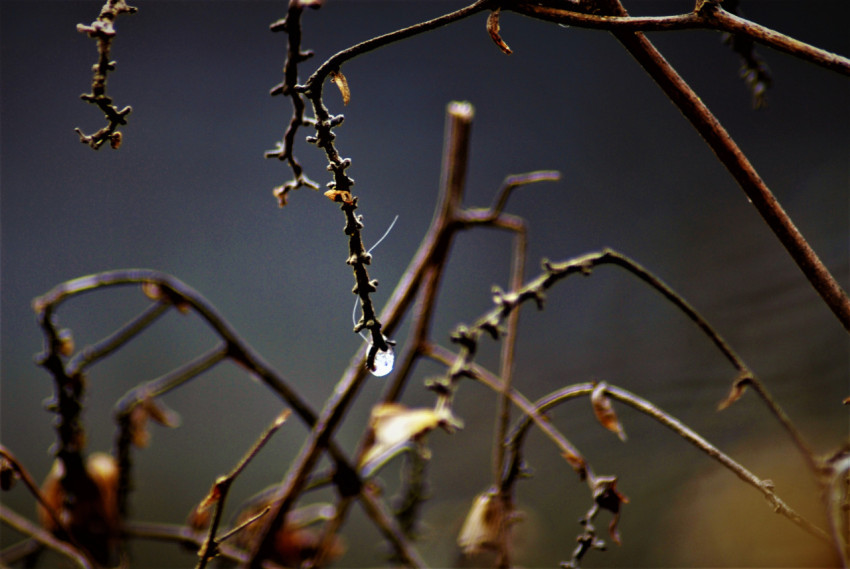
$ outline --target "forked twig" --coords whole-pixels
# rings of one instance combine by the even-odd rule
[[[202,511],[214,504],[214,511],[206,539],[198,554],[199,560],[196,569],[204,569],[210,560],[217,555],[219,544],[250,524],[255,522],[264,515],[268,513],[268,507],[227,533],[217,538],[216,534],[222,517],[227,496],[232,484],[248,464],[284,423],[291,412],[287,409],[278,416],[231,471],[227,474],[218,478],[207,496],[198,507],[198,511]]]

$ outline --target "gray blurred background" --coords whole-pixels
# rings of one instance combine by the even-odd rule
[[[139,14],[119,18],[108,90],[118,106],[133,105],[121,150],[93,150],[77,141],[74,126],[92,133],[105,123],[98,110],[78,98],[89,89],[96,44],[74,28],[97,18],[100,2],[3,2],[0,6],[2,54],[2,360],[2,440],[40,481],[50,468],[54,434],[43,401],[51,395],[51,379],[32,362],[42,343],[30,301],[64,280],[108,269],[144,266],[169,272],[203,293],[242,335],[318,409],[362,341],[351,332],[352,281],[340,211],[320,194],[303,188],[280,210],[270,190],[291,177],[286,166],[262,156],[281,137],[290,114],[289,101],[267,93],[281,79],[286,37],[267,30],[286,11],[286,2],[138,1]],[[330,111],[347,116],[336,137],[341,154],[350,157],[368,244],[378,239],[396,214],[400,221],[375,254],[370,273],[382,283],[375,299],[385,302],[427,229],[437,193],[445,107],[451,100],[468,100],[476,107],[466,204],[486,207],[505,176],[536,169],[557,169],[562,181],[523,188],[507,206],[530,225],[529,278],[537,274],[541,257],[561,260],[609,245],[651,269],[694,304],[762,378],[819,453],[830,451],[847,436],[848,338],[711,151],[619,44],[606,33],[561,27],[505,12],[501,33],[515,53],[506,57],[487,37],[484,14],[353,60],[344,67],[352,98],[345,109],[334,87],[325,88]],[[714,409],[730,388],[734,370],[686,318],[646,287],[616,268],[600,268],[589,279],[570,279],[550,291],[545,311],[524,310],[516,371],[516,386],[532,400],[564,385],[600,378],[654,401],[767,479],[791,505],[824,527],[815,485],[789,441],[752,393],[721,414]],[[617,406],[630,440],[625,445],[595,422],[586,400],[556,410],[553,420],[601,473],[620,476],[619,487],[630,499],[621,519],[622,546],[586,557],[587,567],[825,566],[836,563],[828,548],[776,515],[758,493],[652,420]],[[738,72],[738,60],[711,31],[688,31],[650,36],[722,121],[836,277],[848,287],[848,166],[850,155],[850,85],[844,77],[760,47],[776,79],[767,110],[755,111]],[[279,400],[235,366],[225,364],[164,399],[184,420],[177,430],[154,429],[151,447],[138,452],[132,519],[180,523],[218,475],[228,471],[281,408]],[[495,397],[485,388],[468,382],[459,392],[457,408],[467,427],[456,435],[431,434],[430,499],[424,509],[421,550],[430,565],[455,564],[455,537],[474,495],[488,486]],[[112,404],[129,389],[198,355],[216,340],[196,317],[174,314],[90,372],[85,419],[90,450],[110,450],[113,441]],[[518,529],[517,563],[550,568],[569,557],[589,495],[547,440],[533,432],[527,457],[536,474],[517,489],[526,520]],[[480,229],[458,238],[440,295],[434,338],[446,346],[451,328],[489,309],[491,285],[507,286],[511,240],[507,234]],[[317,54],[302,67],[302,79],[331,54],[356,42],[459,8],[460,1],[331,2],[304,16],[304,46]],[[842,0],[800,2],[744,1],[745,14],[762,24],[844,55],[850,54],[850,4]],[[87,294],[60,307],[59,322],[73,330],[78,347],[96,341],[149,303],[137,288]],[[230,505],[281,479],[307,431],[292,419],[235,484]],[[357,507],[344,529],[350,550],[337,566],[381,565],[385,550]],[[385,379],[368,382],[337,438],[348,449],[356,443]],[[142,567],[191,567],[195,556],[169,544],[135,544],[135,558]],[[327,182],[323,153],[300,141],[296,152],[310,178]],[[693,2],[627,1],[634,15],[687,12]],[[411,406],[433,403],[420,380],[443,370],[423,363],[403,400]],[[2,496],[4,504],[33,517],[33,501],[21,486]],[[478,361],[494,366],[499,347],[489,344]],[[391,467],[384,478],[390,496],[399,484]],[[3,526],[3,546],[20,538]]]

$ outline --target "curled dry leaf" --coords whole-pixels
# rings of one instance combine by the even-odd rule
[[[718,404],[717,410],[721,411],[727,408],[737,401],[744,393],[747,386],[753,381],[750,375],[746,373],[741,373],[735,380],[728,396]]]
[[[487,30],[491,38],[502,51],[504,53],[509,55],[513,52],[508,45],[503,40],[500,35],[500,8],[493,9],[487,19]]]
[[[498,496],[498,492],[495,488],[491,488],[476,497],[469,511],[456,541],[466,555],[472,555],[487,549],[497,548],[499,541],[499,528],[501,520],[501,506]]]
[[[353,197],[349,191],[329,190],[324,192],[324,196],[334,202],[339,202],[351,205],[353,202]]]
[[[435,410],[430,408],[410,409],[403,405],[395,403],[385,403],[373,407],[370,419],[370,428],[365,449],[359,465],[366,477],[396,454],[410,447],[414,441],[419,441],[426,434],[438,426],[449,428],[453,423],[448,411]]]
[[[618,524],[620,516],[620,509],[622,505],[629,502],[628,498],[618,491],[616,487],[617,479],[614,475],[596,478],[593,487],[593,494],[594,500],[599,507],[610,511],[613,515],[612,519],[609,525],[609,533],[612,539],[617,545],[621,544],[620,533],[619,535]]]
[[[176,428],[180,423],[180,418],[178,414],[165,406],[162,402],[148,395],[146,396],[131,410],[129,418],[129,431],[132,443],[139,448],[145,448],[149,444],[150,438],[148,427],[148,420],[152,420],[160,425],[171,428]]]
[[[591,401],[594,413],[597,419],[602,426],[618,435],[618,436],[624,443],[627,437],[624,430],[617,417],[610,400],[605,393],[608,385],[604,382],[600,382],[594,388],[591,394]]]
[[[457,543],[465,555],[474,555],[487,550],[497,550],[501,539],[500,535],[503,529],[517,522],[522,517],[505,505],[500,496],[497,488],[492,487],[476,496],[458,535]]]
[[[350,89],[347,80],[341,71],[335,70],[337,71],[331,71],[329,75],[330,79],[338,88],[342,97],[344,105],[348,104],[350,100]]]

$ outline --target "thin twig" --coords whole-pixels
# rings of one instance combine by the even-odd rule
[[[487,9],[488,5],[494,2],[491,0],[479,0],[465,7],[451,13],[392,32],[375,37],[357,44],[337,53],[323,63],[298,90],[307,93],[307,96],[313,98],[311,92],[321,88],[321,85],[330,73],[339,69],[342,64],[358,56],[388,45],[438,28],[458,21]]]
[[[577,27],[607,30],[614,32],[653,32],[695,29],[707,29],[744,35],[759,43],[817,65],[845,75],[850,75],[850,59],[810,45],[756,23],[734,15],[723,9],[718,2],[710,1],[697,2],[697,9],[687,14],[653,17],[632,17],[625,15],[607,15],[589,14],[546,5],[539,2],[522,1],[517,3],[502,2],[502,8],[540,19]]]
[[[292,411],[287,409],[279,415],[262,434],[234,468],[226,475],[218,478],[207,497],[203,500],[197,509],[204,510],[214,503],[214,510],[212,520],[202,547],[198,554],[199,560],[196,569],[204,569],[209,561],[217,555],[220,542],[257,520],[268,512],[269,508],[265,509],[257,515],[252,517],[232,531],[217,539],[216,534],[222,517],[227,497],[232,484],[250,462],[284,423]]]
[[[58,529],[61,537],[75,547],[79,552],[86,551],[77,540],[59,514],[48,502],[38,485],[29,472],[5,446],[0,445],[0,457],[5,458],[14,471],[47,514]]]
[[[58,539],[48,532],[36,526],[28,520],[6,507],[0,504],[0,520],[21,533],[30,536],[43,545],[67,557],[81,567],[85,569],[92,569],[92,565],[81,552],[82,551]]]
[[[116,34],[114,22],[120,14],[134,14],[138,9],[127,4],[125,0],[106,0],[97,19],[90,25],[77,24],[77,31],[84,33],[97,41],[98,51],[98,62],[93,66],[92,93],[80,95],[82,99],[99,107],[107,119],[108,124],[92,135],[85,135],[79,127],[75,129],[81,141],[97,151],[108,139],[112,148],[116,149],[121,146],[122,136],[117,127],[126,123],[126,118],[132,111],[131,107],[127,106],[120,110],[113,103],[111,98],[106,93],[107,75],[115,69],[116,64],[110,57],[112,42]]]
[[[73,359],[67,364],[68,374],[72,376],[80,372],[120,348],[152,324],[171,307],[168,302],[159,302],[148,307],[141,313],[104,339],[94,344],[81,349]]]

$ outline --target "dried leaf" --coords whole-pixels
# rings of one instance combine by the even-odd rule
[[[627,437],[624,430],[617,417],[610,400],[605,393],[608,385],[604,382],[600,382],[594,388],[591,394],[591,401],[594,413],[597,419],[602,426],[618,435],[618,436],[624,443]]]
[[[564,452],[562,456],[570,465],[573,469],[580,473],[585,473],[587,465],[584,460],[580,457],[572,453]],[[582,474],[582,478],[585,476]]]
[[[379,404],[373,408],[370,420],[370,431],[365,451],[360,461],[360,466],[366,476],[397,453],[410,447],[412,441],[418,440],[439,425],[448,425],[450,421],[445,412],[441,412],[430,408],[410,409],[403,405],[394,403]]]
[[[595,502],[600,508],[608,510],[614,515],[609,525],[609,533],[613,541],[619,545],[621,544],[620,535],[618,529],[618,524],[620,516],[620,510],[622,505],[629,502],[628,498],[619,492],[616,487],[617,478],[613,476],[608,476],[604,477],[598,477],[593,484],[593,494]]]
[[[349,191],[329,190],[324,192],[324,196],[334,202],[341,202],[349,205],[353,203],[353,197]]]
[[[493,9],[487,18],[487,30],[491,38],[502,51],[504,53],[509,55],[513,52],[508,45],[503,41],[500,35],[500,25],[499,21],[500,17],[500,8]]]
[[[150,434],[148,428],[148,420],[152,420],[160,425],[171,428],[176,428],[180,423],[180,418],[178,414],[165,406],[162,402],[149,395],[145,397],[131,410],[129,418],[129,433],[133,444],[139,448],[145,448],[149,444],[150,438]]]
[[[315,557],[321,542],[322,535],[317,531],[308,527],[328,520],[334,517],[336,510],[333,505],[325,503],[316,503],[307,505],[287,513],[285,522],[273,537],[273,547],[267,559],[281,566],[288,567],[299,567],[308,559]],[[251,499],[249,504],[239,512],[233,527],[238,527],[267,508],[277,495],[277,488],[272,488]],[[262,524],[250,524],[235,535],[234,539],[237,546],[244,549],[250,549],[258,538],[258,533],[262,528]],[[345,546],[341,538],[335,535],[326,544],[327,548],[322,557],[329,562],[341,556],[345,551]]]
[[[202,513],[209,509],[210,507],[221,499],[221,483],[227,480],[225,476],[219,476],[207,495],[196,508],[196,512]]]
[[[750,375],[746,373],[741,373],[736,379],[733,384],[729,394],[724,400],[719,403],[717,409],[721,411],[727,408],[737,401],[744,393],[747,386],[753,381]]]
[[[350,89],[347,80],[341,71],[331,71],[329,75],[330,79],[338,88],[342,97],[344,105],[348,104],[350,100]]]
[[[499,539],[499,529],[502,519],[501,504],[497,489],[490,488],[476,497],[469,511],[456,541],[466,555],[472,555],[487,549],[494,549],[498,547]]]

